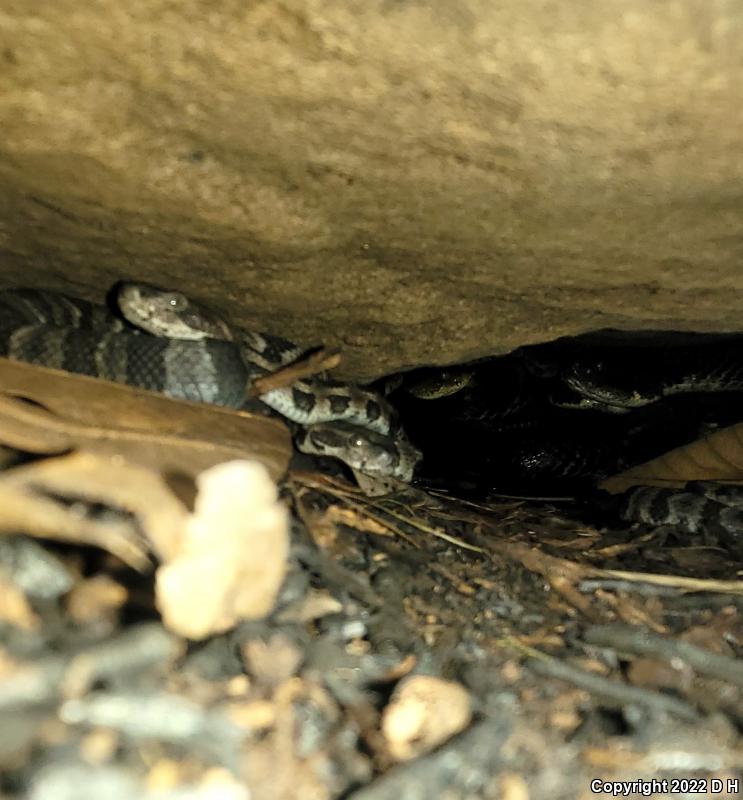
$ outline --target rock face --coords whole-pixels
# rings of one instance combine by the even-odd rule
[[[542,0],[432,0],[428,3],[399,0],[183,0],[61,0],[42,4],[7,0],[0,11],[0,282],[52,287],[95,298],[121,276],[179,288],[223,310],[237,323],[278,333],[304,344],[341,345],[344,375],[362,379],[414,365],[458,361],[564,335],[603,327],[734,330],[743,328],[743,14],[731,0],[626,0],[620,4]]]

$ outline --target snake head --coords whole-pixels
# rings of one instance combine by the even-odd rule
[[[202,340],[207,338],[231,341],[233,337],[228,325],[218,316],[190,300],[181,292],[165,290],[139,283],[123,282],[118,287],[116,298],[120,311],[127,320],[135,326],[153,335],[184,340]]]
[[[400,460],[400,455],[395,443],[391,438],[349,423],[336,421],[331,423],[319,423],[308,427],[300,436],[297,441],[298,448],[301,452],[338,458],[351,467],[369,475],[394,476],[397,472]]]
[[[624,365],[601,360],[591,361],[575,361],[564,374],[564,381],[567,386],[588,400],[611,407],[628,409],[643,406],[661,399],[661,394],[650,380],[645,380],[632,369]]]

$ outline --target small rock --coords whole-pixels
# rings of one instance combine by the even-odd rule
[[[394,692],[391,700],[383,712],[382,731],[391,755],[398,760],[409,760],[430,751],[467,727],[471,719],[471,702],[469,692],[458,683],[431,676],[413,675],[402,680]]]
[[[298,669],[303,659],[302,651],[292,641],[278,632],[265,641],[259,639],[249,640],[242,645],[241,650],[243,661],[249,673],[264,685],[274,686],[292,677]]]
[[[193,513],[187,521],[181,552],[158,570],[156,586],[158,607],[169,630],[191,639],[202,639],[212,634],[228,630],[241,620],[262,618],[272,610],[286,571],[289,543],[289,521],[287,509],[278,499],[277,489],[263,465],[253,461],[233,461],[217,465],[200,474],[197,479],[198,492]]]

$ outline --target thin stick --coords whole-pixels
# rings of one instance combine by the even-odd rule
[[[423,532],[441,539],[461,548],[482,554],[487,554],[486,550],[449,534],[420,522],[413,517],[407,517],[393,512],[380,503],[371,500],[363,496],[349,497],[350,493],[342,490],[331,488],[327,486],[320,487],[315,483],[316,487],[325,491],[332,496],[338,497],[362,507],[375,509],[397,520]],[[299,478],[300,482],[307,478]]]
[[[743,595],[743,581],[737,580],[698,579],[683,576],[633,572],[609,569],[600,569],[588,568],[587,576],[615,578],[628,581],[639,582],[666,587],[672,587],[683,591],[698,592],[714,592],[739,595]]]
[[[341,353],[337,350],[328,350],[324,348],[254,381],[249,390],[249,396],[258,397],[270,391],[290,386],[298,380],[335,368],[341,363]]]

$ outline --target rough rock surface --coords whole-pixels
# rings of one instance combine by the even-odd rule
[[[432,0],[428,3],[403,0],[183,0],[58,0],[39,3],[5,0],[0,8],[0,282],[60,288],[93,298],[121,276],[177,287],[222,309],[238,323],[267,329],[309,345],[323,342],[344,347],[344,374],[362,379],[421,363],[443,363],[510,349],[518,345],[601,327],[730,330],[743,328],[743,15],[735,0],[626,0],[617,4],[539,0]]]

